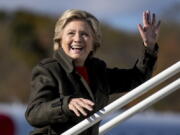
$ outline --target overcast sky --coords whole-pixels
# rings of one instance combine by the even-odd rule
[[[128,30],[136,30],[137,23],[141,23],[142,13],[145,10],[150,10],[160,16],[163,12],[174,5],[179,4],[180,4],[180,0],[0,0],[0,9],[4,9],[12,11],[22,8],[43,13],[46,13],[58,16],[61,12],[67,9],[82,9],[92,13],[93,14],[100,20],[102,20],[114,26],[115,27]]]

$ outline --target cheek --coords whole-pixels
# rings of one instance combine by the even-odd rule
[[[69,40],[67,38],[63,38],[63,40],[61,40],[61,44],[62,48],[68,49],[69,47]]]

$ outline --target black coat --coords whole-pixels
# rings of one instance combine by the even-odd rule
[[[76,97],[80,97],[92,100],[95,104],[93,112],[89,113],[88,117],[100,109],[104,107],[108,102],[109,95],[115,93],[125,92],[130,90],[139,85],[145,81],[150,78],[155,63],[157,58],[157,44],[156,49],[152,50],[145,48],[142,56],[131,69],[121,69],[115,68],[111,69],[106,67],[106,65],[103,61],[93,57],[86,59],[85,65],[87,68],[90,80],[90,85],[85,81],[81,75],[76,72],[72,59],[67,56],[62,49],[55,52],[54,58],[49,58],[42,61],[34,68],[32,72],[31,93],[30,98],[27,109],[25,114],[27,121],[36,129],[30,134],[35,135],[57,135],[65,131],[71,127],[82,121],[86,117],[76,117],[75,114],[68,109],[68,103],[70,98]],[[97,135],[98,133],[99,123],[82,133],[84,134],[89,135]]]

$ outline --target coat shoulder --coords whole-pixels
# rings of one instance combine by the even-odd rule
[[[98,58],[94,57],[91,59],[91,62],[94,66],[104,68],[106,68],[106,63],[102,60]]]
[[[46,58],[42,60],[38,63],[38,64],[33,67],[32,71],[37,71],[43,69],[41,68],[45,69],[49,69],[48,68],[52,66],[50,65],[55,65],[55,63],[57,63],[56,59],[52,58]]]
[[[32,74],[47,73],[55,73],[60,72],[59,64],[58,63],[56,59],[54,58],[46,58],[42,60],[32,69]]]
[[[58,61],[54,58],[46,58],[42,60],[41,60],[38,65],[45,68],[51,68],[55,66],[56,64],[57,66]]]
[[[36,71],[37,70],[41,70],[42,68],[48,70],[49,71],[53,70],[57,70],[57,66],[59,69],[59,65],[56,59],[54,58],[46,58],[42,60],[32,69]]]
[[[41,60],[39,64],[40,65],[42,65],[43,66],[52,64],[57,63],[57,60],[54,58],[46,58],[42,60]]]

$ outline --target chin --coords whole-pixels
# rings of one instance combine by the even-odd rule
[[[69,57],[71,57],[71,58],[75,60],[80,59],[82,59],[82,57],[78,55],[74,55]]]

